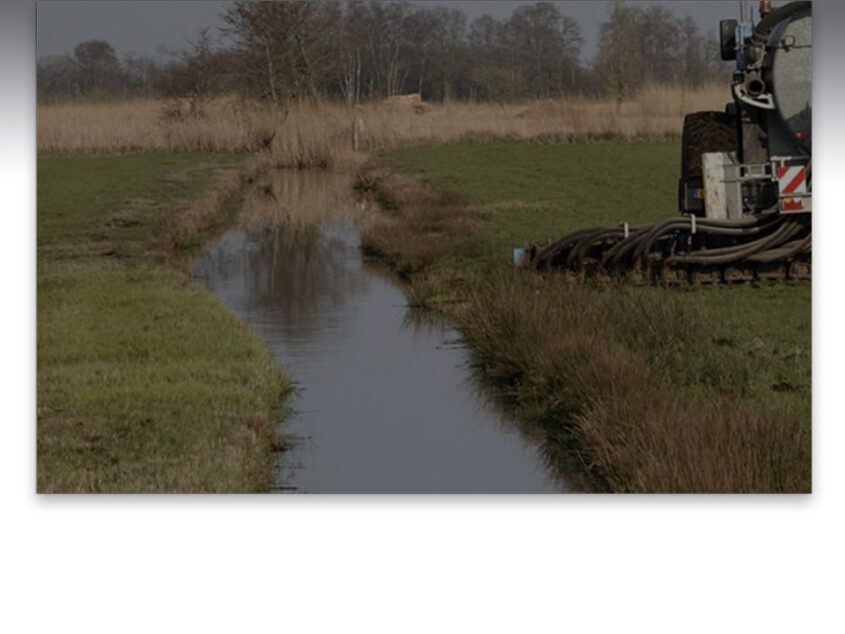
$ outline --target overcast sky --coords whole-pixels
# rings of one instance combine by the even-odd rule
[[[53,0],[37,2],[37,51],[39,56],[71,52],[75,45],[84,40],[101,39],[108,41],[120,55],[130,52],[152,55],[160,47],[179,50],[200,28],[211,27],[214,31],[223,24],[219,16],[229,2],[219,1],[89,1]],[[739,2],[735,0],[704,0],[695,2],[628,2],[636,5],[663,4],[672,8],[678,17],[692,16],[704,32],[711,30],[715,32],[720,18],[738,17]],[[556,1],[563,12],[575,18],[580,24],[585,41],[581,57],[586,60],[594,55],[599,24],[605,19],[609,1]],[[462,8],[470,21],[486,13],[498,18],[506,18],[519,4],[531,4],[514,0],[486,1],[450,1],[432,0],[413,4],[431,4]]]

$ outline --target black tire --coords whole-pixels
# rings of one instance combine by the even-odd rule
[[[692,212],[703,215],[703,200],[700,206],[691,206],[686,197],[687,188],[703,188],[702,154],[709,152],[738,152],[738,133],[734,117],[724,112],[707,111],[689,114],[685,117],[682,136],[681,163],[681,176],[679,184],[679,209],[682,214]]]

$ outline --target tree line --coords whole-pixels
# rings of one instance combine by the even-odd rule
[[[231,93],[268,100],[281,106],[293,100],[328,99],[354,104],[409,93],[419,93],[425,101],[471,100],[500,102],[578,94],[612,96],[621,102],[647,83],[699,85],[726,71],[711,31],[703,34],[692,18],[678,18],[668,6],[631,6],[620,0],[608,5],[606,17],[599,30],[598,54],[588,64],[579,60],[584,40],[578,22],[550,1],[521,5],[505,20],[485,15],[469,22],[461,9],[404,2],[352,1],[232,2],[221,15],[224,25],[215,36],[209,28],[199,31],[183,50],[155,56],[128,55],[119,60],[110,43],[96,39],[77,44],[72,54],[38,58],[37,87],[39,98],[139,96],[184,97],[197,104],[216,94]]]

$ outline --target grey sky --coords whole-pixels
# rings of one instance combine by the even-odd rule
[[[161,46],[171,49],[183,48],[188,40],[201,28],[223,26],[219,15],[229,2],[219,1],[128,1],[124,2],[54,0],[37,2],[37,55],[47,55],[71,52],[75,45],[87,39],[103,39],[109,42],[120,55],[131,52],[151,55]],[[716,30],[719,19],[738,16],[738,0],[708,0],[692,2],[657,2],[631,1],[635,5],[663,4],[673,9],[678,17],[692,16],[703,31]],[[556,1],[563,12],[575,18],[580,24],[585,41],[581,57],[588,60],[594,55],[599,24],[604,21],[609,1]],[[433,4],[462,8],[470,21],[486,13],[498,18],[506,18],[517,5],[531,3],[513,0],[485,1],[453,0],[430,0],[414,4]]]

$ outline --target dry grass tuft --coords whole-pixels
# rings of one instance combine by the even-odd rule
[[[688,395],[667,387],[643,386],[630,399],[608,398],[594,404],[576,420],[577,433],[594,461],[603,467],[604,476],[612,489],[617,491],[741,493],[810,492],[810,440],[807,428],[789,411],[778,410],[760,411],[724,397],[701,403],[690,402]]]
[[[196,250],[208,239],[208,235],[221,227],[223,222],[230,214],[235,204],[241,199],[246,182],[255,178],[255,165],[223,170],[212,186],[205,190],[186,208],[178,213],[166,217],[164,231],[159,231],[157,240],[160,253],[172,263],[184,265],[192,258]]]
[[[471,210],[466,199],[455,191],[425,185],[414,179],[379,171],[370,167],[364,167],[356,182],[356,189],[361,196],[389,211],[403,210],[401,216],[382,218],[370,223],[361,240],[364,252],[387,257],[397,274],[406,280],[431,267],[435,262],[451,253],[469,251],[472,247],[472,235],[480,225],[477,213]],[[385,185],[388,178],[391,185]]]

